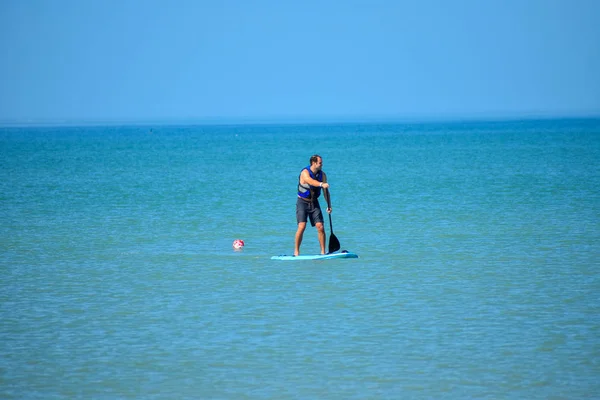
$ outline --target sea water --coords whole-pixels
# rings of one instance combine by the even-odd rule
[[[0,128],[0,399],[188,399],[557,398],[597,398],[600,387],[600,119],[491,122],[165,126],[50,127]],[[269,260],[272,255],[293,253],[297,177],[312,154],[320,154],[331,186],[333,230],[343,249],[358,253],[360,258],[292,263]],[[310,227],[306,230],[301,254],[319,252],[316,230]],[[245,240],[243,252],[232,250],[234,239]]]

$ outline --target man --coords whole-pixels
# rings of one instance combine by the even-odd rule
[[[296,207],[296,213],[298,225],[297,231],[295,237],[295,245],[294,256],[300,255],[300,246],[302,242],[304,232],[306,227],[307,219],[310,219],[311,225],[316,227],[321,250],[321,254],[325,254],[325,247],[326,237],[323,222],[323,216],[318,199],[321,193],[321,189],[328,190],[329,186],[326,175],[322,170],[322,158],[318,155],[313,155],[310,159],[310,165],[304,168],[300,173],[298,185],[298,197]],[[327,212],[331,213],[331,208],[327,208]]]

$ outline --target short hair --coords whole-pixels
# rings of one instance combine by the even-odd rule
[[[310,166],[311,165],[316,162],[317,162],[319,158],[323,158],[320,155],[316,154],[312,156],[311,155],[309,162]]]

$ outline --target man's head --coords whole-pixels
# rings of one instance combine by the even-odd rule
[[[314,166],[317,171],[321,170],[322,166],[322,160],[321,156],[314,154],[316,155],[311,156],[310,161],[310,166],[312,167]]]

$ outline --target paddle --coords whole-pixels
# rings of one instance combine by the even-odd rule
[[[328,246],[329,253],[332,253],[339,250],[341,246],[339,241],[333,232],[332,222],[331,215],[332,214],[328,213],[329,217],[330,227],[331,234],[329,240],[329,248]],[[327,205],[330,210],[331,208],[330,194],[328,189],[324,189],[324,195],[327,202]]]

